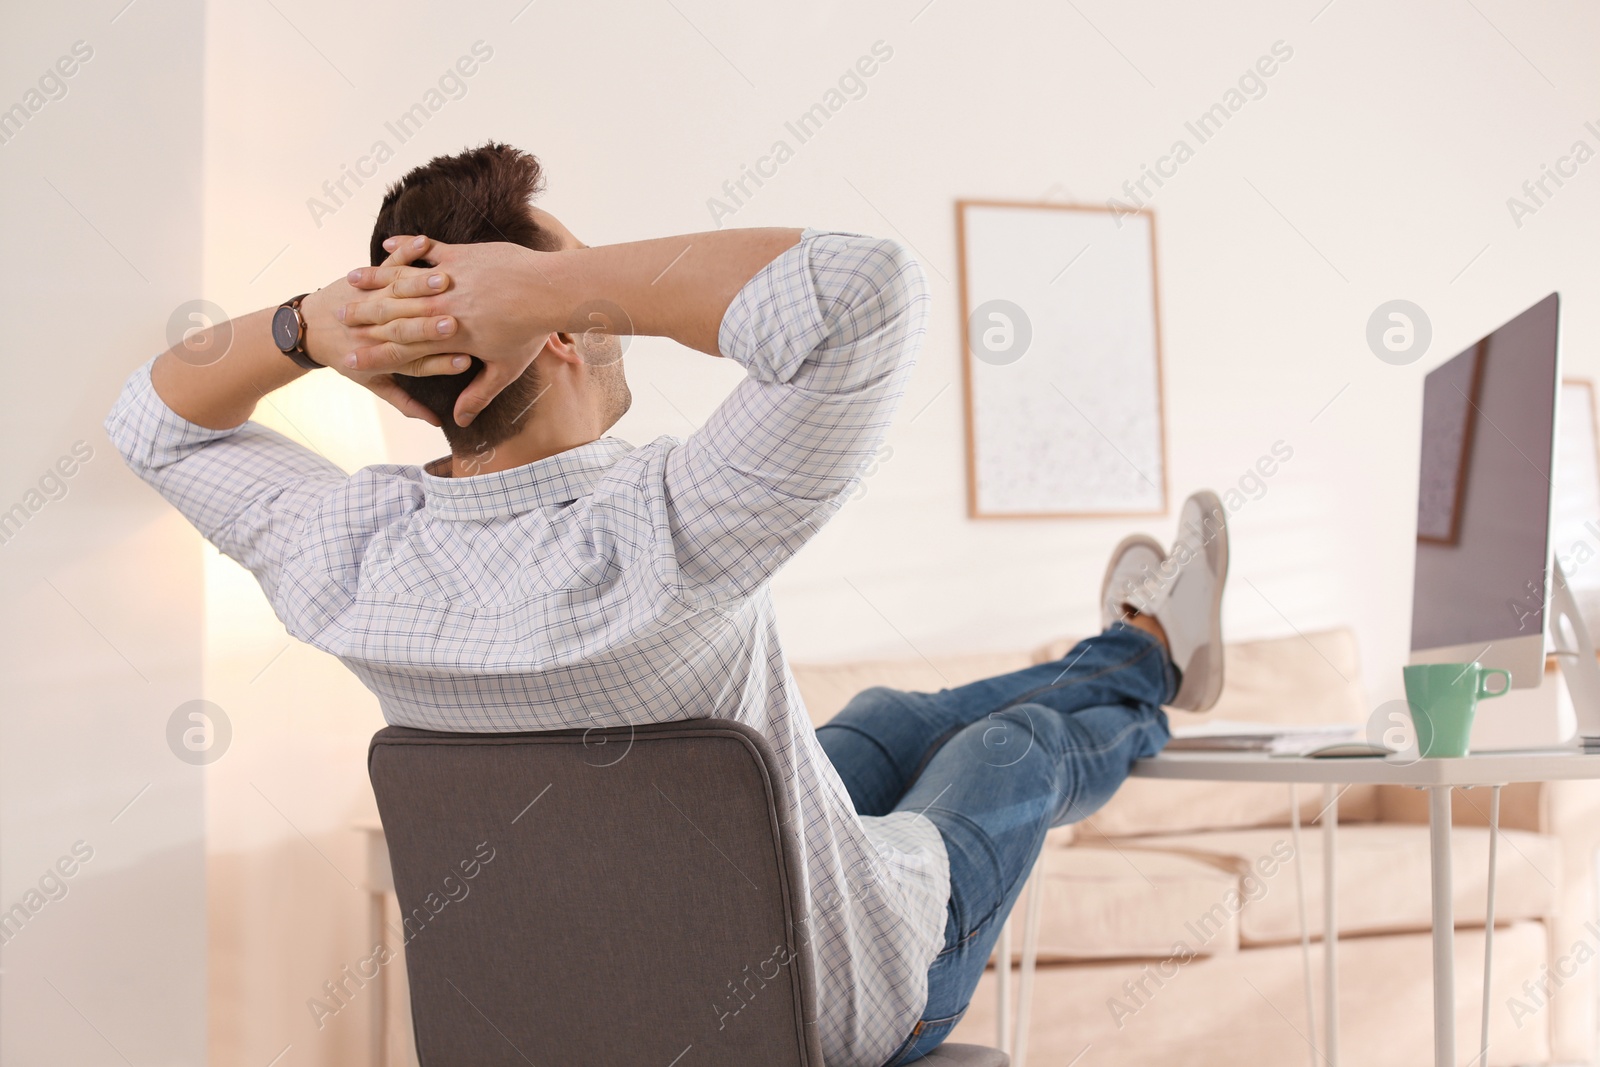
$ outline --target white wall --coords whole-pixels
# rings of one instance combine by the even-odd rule
[[[254,307],[359,259],[383,183],[431,154],[496,135],[538,152],[550,171],[547,205],[592,243],[709,226],[708,199],[758,155],[878,39],[895,52],[853,100],[726,224],[806,222],[900,235],[924,257],[938,300],[931,333],[892,442],[895,450],[865,494],[779,581],[791,654],[811,658],[1007,645],[1093,625],[1092,591],[1105,551],[1125,530],[1122,520],[970,523],[963,517],[952,200],[962,195],[1103,202],[1159,155],[1276,40],[1295,51],[1266,86],[1157,196],[1169,438],[1174,492],[1232,484],[1279,438],[1296,456],[1235,519],[1238,569],[1227,620],[1239,636],[1352,622],[1385,678],[1403,644],[1418,384],[1425,369],[1552,288],[1566,290],[1571,368],[1583,371],[1595,343],[1592,255],[1576,236],[1594,221],[1600,177],[1583,171],[1519,230],[1504,201],[1577,139],[1600,113],[1586,48],[1595,16],[1576,9],[1563,21],[1508,5],[1481,15],[1448,3],[1390,7],[1349,1],[1287,14],[1280,5],[1118,8],[1015,12],[935,1],[862,11],[845,5],[752,9],[707,3],[573,6],[507,3],[471,17],[403,6],[402,28],[286,3],[327,61],[270,11],[219,12],[210,38],[210,276],[242,277],[284,243],[290,248],[240,302]],[[728,370],[642,340],[630,351],[637,407],[619,431],[635,439],[685,431],[715,404]],[[304,201],[389,134],[383,128],[479,38],[495,55],[346,206],[316,227]],[[1395,295],[1419,302],[1433,318],[1434,345],[1420,364],[1397,368],[1374,359],[1362,339],[1368,313]],[[440,451],[426,426],[398,427],[382,412],[393,454],[416,460]]]
[[[550,173],[546,205],[592,244],[710,227],[708,199],[784,137],[795,154],[725,225],[808,224],[897,235],[924,259],[936,300],[930,333],[885,462],[852,505],[777,580],[786,644],[796,659],[899,656],[1024,645],[1095,627],[1094,595],[1106,551],[1129,529],[1121,520],[970,521],[965,518],[953,200],[962,197],[1104,201],[1185,136],[1196,153],[1156,195],[1170,474],[1175,503],[1197,486],[1230,487],[1281,439],[1295,455],[1233,519],[1235,558],[1225,622],[1235,638],[1353,625],[1361,638],[1373,703],[1395,696],[1407,639],[1420,383],[1424,371],[1553,288],[1563,290],[1569,372],[1600,374],[1600,280],[1591,243],[1600,221],[1600,162],[1591,162],[1518,227],[1505,202],[1580,139],[1600,150],[1600,100],[1592,52],[1600,17],[1591,7],[1421,1],[972,5],[957,0],[759,5],[716,2],[393,4],[378,10],[279,0],[272,5],[210,4],[206,38],[206,294],[237,314],[322,283],[361,261],[382,185],[432,155],[496,136],[539,153]],[[287,643],[247,582],[222,563],[209,569],[209,693],[235,716],[235,750],[212,769],[215,1063],[263,1063],[292,1041],[298,1063],[333,1063],[360,1047],[364,1003],[315,1030],[303,1001],[364,947],[353,820],[367,811],[362,750],[378,719],[371,699],[322,656]],[[443,451],[430,428],[401,421],[330,378],[307,381],[264,416],[347,463],[425,459]],[[618,432],[636,441],[692,429],[731,383],[732,368],[643,339],[628,354],[636,406]],[[1419,303],[1433,320],[1432,350],[1410,367],[1380,363],[1363,340],[1369,313],[1397,296]],[[879,40],[894,54],[813,140],[797,146],[785,128]],[[1280,40],[1294,53],[1211,142],[1196,145],[1184,128]],[[385,128],[480,39],[494,53],[405,145]],[[383,140],[396,154],[335,213],[316,221],[306,202]]]
[[[167,720],[177,706],[201,696],[202,589],[198,537],[121,465],[100,427],[132,366],[163,347],[169,312],[201,292],[201,4],[196,0],[152,0],[122,11],[125,0],[89,4],[9,6],[0,40],[0,109],[21,103],[27,119],[0,128],[0,227],[10,248],[0,269],[8,344],[0,411],[0,508],[22,522],[0,531],[0,906],[12,920],[0,937],[0,1060],[7,1064],[200,1065],[206,1062],[204,774],[167,747]]]

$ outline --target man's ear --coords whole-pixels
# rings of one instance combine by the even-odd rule
[[[543,351],[564,362],[575,364],[583,362],[583,357],[573,334],[562,332],[555,332],[548,335]]]

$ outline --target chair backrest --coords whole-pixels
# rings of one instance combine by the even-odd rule
[[[422,1067],[620,1064],[760,1064],[764,1067],[823,1067],[815,1023],[815,977],[806,926],[797,833],[765,739],[748,727],[727,720],[698,720],[621,729],[512,734],[451,734],[390,727],[374,735],[368,767],[384,826],[403,923],[414,1031]]]

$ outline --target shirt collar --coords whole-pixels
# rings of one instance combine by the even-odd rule
[[[628,442],[608,436],[537,461],[502,471],[459,478],[432,474],[431,469],[448,469],[448,458],[434,461],[422,469],[421,477],[428,511],[438,517],[449,519],[486,519],[507,517],[571,502],[590,492],[606,471],[634,448]]]

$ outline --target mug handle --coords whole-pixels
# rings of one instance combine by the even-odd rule
[[[1508,692],[1512,684],[1512,677],[1509,671],[1502,669],[1483,669],[1479,677],[1477,691],[1477,697],[1481,699],[1503,696]],[[1505,682],[1504,687],[1496,691],[1490,691],[1487,686],[1489,679],[1496,675],[1504,677]]]

